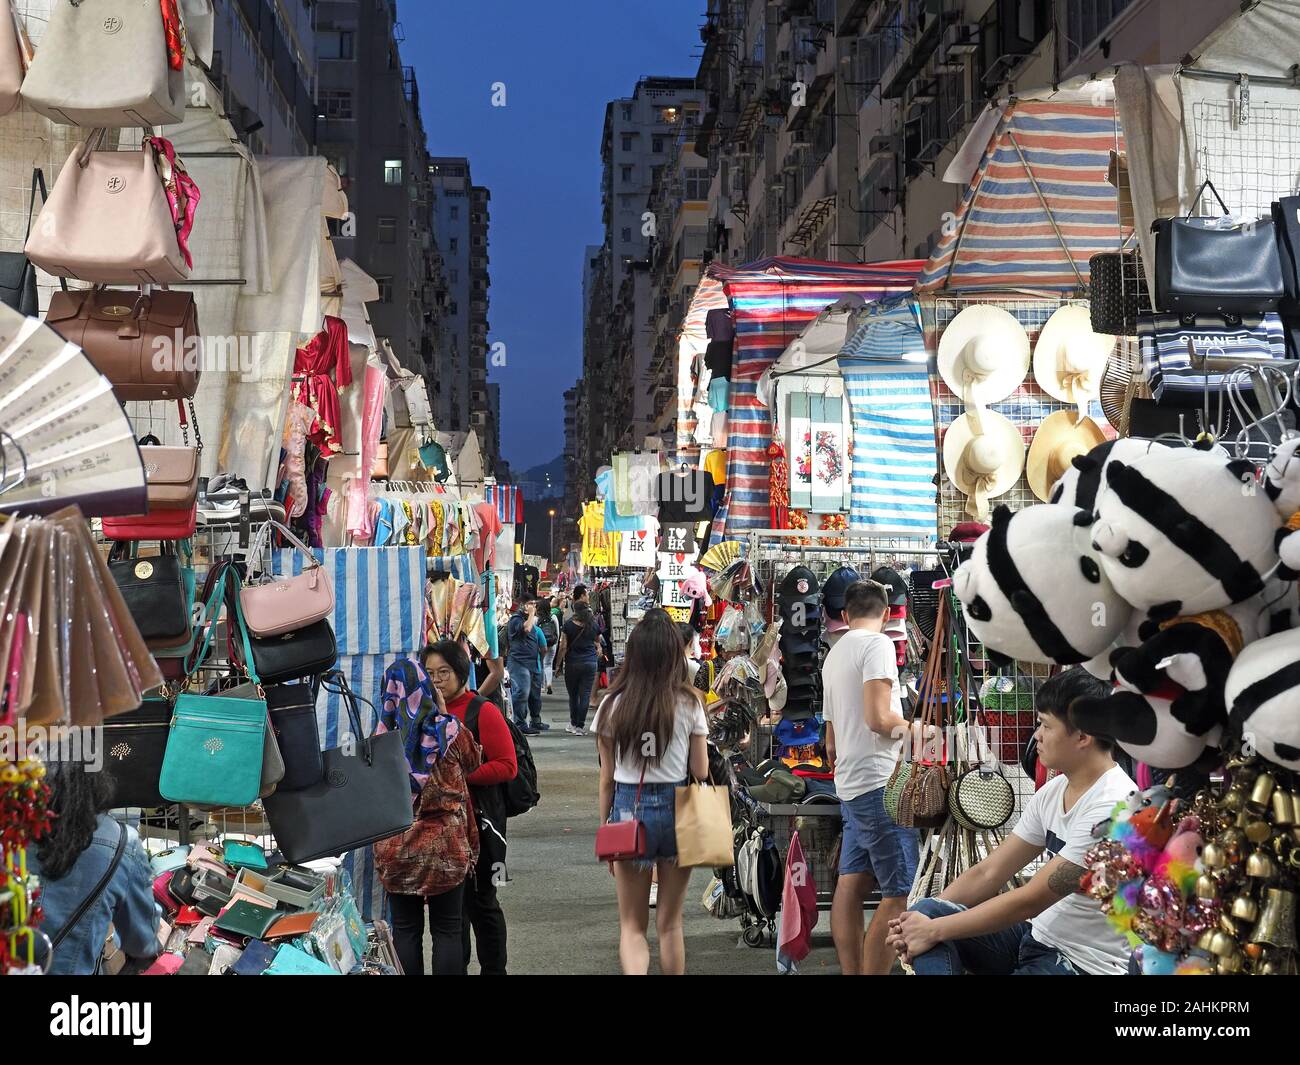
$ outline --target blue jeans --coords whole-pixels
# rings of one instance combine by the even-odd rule
[[[978,975],[1082,975],[1057,948],[1043,944],[1034,939],[1029,922],[1021,922],[1008,928],[967,939],[944,942],[911,960],[916,975],[961,975],[967,973]],[[964,911],[968,907],[936,898],[926,898],[909,908],[930,918],[940,917]]]
[[[541,722],[542,673],[540,668],[526,663],[507,660],[507,665],[511,686],[511,700],[515,722],[521,729],[529,724],[530,716],[534,726]]]
[[[598,658],[594,656],[579,658],[570,656],[565,663],[565,679],[569,702],[570,722],[573,727],[584,728],[592,691],[599,673]]]
[[[647,870],[653,868],[657,861],[675,862],[677,855],[675,828],[675,794],[678,783],[651,783],[640,785],[640,800],[637,800],[638,784],[617,782],[615,786],[614,800],[609,822],[637,820],[644,826],[646,837],[646,849],[642,859],[634,862],[638,869]]]

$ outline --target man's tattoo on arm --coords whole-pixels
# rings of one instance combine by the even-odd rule
[[[1080,882],[1087,870],[1071,862],[1064,860],[1059,860],[1049,876],[1048,886],[1053,893],[1061,897],[1065,897],[1080,891]]]

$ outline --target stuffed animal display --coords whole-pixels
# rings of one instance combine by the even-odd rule
[[[1295,625],[1295,580],[1278,555],[1282,548],[1300,565],[1300,540],[1285,523],[1300,511],[1300,442],[1280,446],[1260,485],[1251,464],[1213,448],[1175,448],[1148,441],[1119,439],[1081,456],[1051,490],[1052,503],[1012,514],[1001,509],[967,561],[954,576],[954,588],[972,631],[990,653],[1041,663],[1083,663],[1116,685],[1110,697],[1077,702],[1075,717],[1090,732],[1112,737],[1131,755],[1147,764],[1173,768],[1216,762],[1223,739],[1246,732],[1261,756],[1300,769],[1300,665],[1292,678],[1285,667],[1300,660],[1300,631],[1272,635]],[[1232,688],[1228,681],[1236,661],[1258,641],[1265,648],[1248,655]]]

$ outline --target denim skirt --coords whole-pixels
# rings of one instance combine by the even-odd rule
[[[672,783],[647,783],[640,786],[639,804],[637,798],[638,784],[616,783],[610,822],[639,820],[644,827],[646,836],[646,850],[644,858],[635,862],[638,869],[649,870],[659,861],[675,862],[677,855],[675,828],[675,790],[682,784]]]

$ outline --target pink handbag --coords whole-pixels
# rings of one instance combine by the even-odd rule
[[[334,600],[332,584],[325,569],[306,546],[285,525],[271,519],[260,529],[249,552],[249,559],[259,559],[263,536],[269,536],[272,526],[307,556],[308,564],[298,575],[262,583],[247,583],[239,592],[241,607],[247,627],[254,636],[264,638],[280,635],[300,629],[328,617],[333,612]]]

